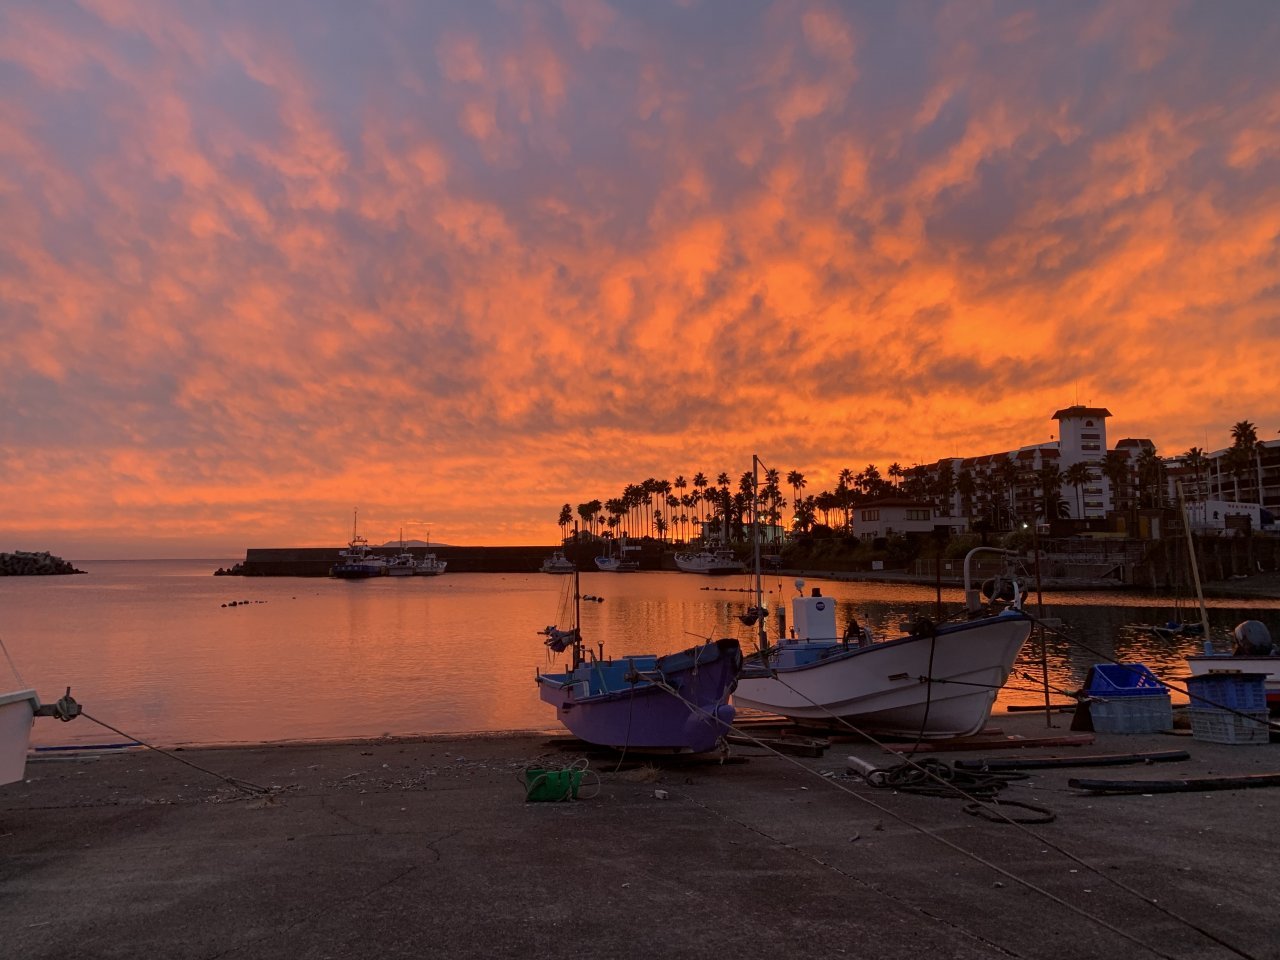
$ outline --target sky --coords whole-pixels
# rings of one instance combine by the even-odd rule
[[[361,535],[466,544],[552,544],[561,504],[616,497],[629,482],[749,470],[753,453],[781,472],[802,471],[810,492],[833,488],[838,471],[996,452],[1051,438],[1054,411],[1077,401],[1110,409],[1109,438],[1151,437],[1163,455],[1228,446],[1231,424],[1248,418],[1266,440],[1280,430],[1280,56],[1280,6],[1270,2],[602,2],[420,2],[0,0],[0,550],[50,550],[69,559],[242,556],[246,547],[343,545],[358,508]]]

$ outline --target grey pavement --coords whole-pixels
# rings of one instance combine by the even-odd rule
[[[285,745],[183,751],[178,755],[227,776],[278,789],[256,796],[153,752],[31,762],[26,782],[0,787],[0,954],[8,960],[135,958],[663,957],[1088,958],[1109,957],[1280,957],[1280,903],[1274,875],[1280,788],[1138,796],[1092,796],[1067,787],[1069,776],[1140,779],[1280,772],[1280,745],[1228,746],[1165,735],[1099,735],[1093,746],[939,753],[939,759],[1189,750],[1192,759],[1174,764],[1039,771],[1001,795],[1052,809],[1054,822],[1021,828],[968,815],[963,801],[876,789],[846,773],[848,755],[889,762],[872,744],[833,743],[821,758],[780,757],[753,746],[734,748],[732,762],[618,764],[617,758],[566,749],[542,735]],[[526,803],[522,772],[528,765],[562,768],[581,756],[591,764],[583,799],[562,803]],[[994,717],[1005,734],[1066,734],[1068,717]]]

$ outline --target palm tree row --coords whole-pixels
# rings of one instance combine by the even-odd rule
[[[761,523],[781,525],[788,502],[782,490],[783,478],[779,470],[766,469],[757,488],[750,470],[740,475],[735,486],[727,472],[716,473],[714,481],[701,470],[688,479],[680,474],[672,481],[651,478],[627,485],[617,497],[580,502],[575,509],[567,502],[561,509],[558,522],[564,538],[574,522],[575,512],[585,530],[592,535],[665,538],[687,541],[707,527],[720,527],[732,536],[740,536],[750,518],[753,502]],[[791,469],[784,479],[790,490],[791,525],[807,531],[820,521],[827,526],[849,528],[853,506],[894,493],[899,487],[883,478],[874,463],[857,473],[847,468],[840,471],[835,490],[806,495],[807,481],[803,473]],[[908,472],[895,463],[889,469],[889,475],[906,483]]]
[[[1085,489],[1103,478],[1109,482],[1115,510],[1169,507],[1167,463],[1149,443],[1134,457],[1124,450],[1107,451],[1100,463],[1075,462],[1064,471],[1051,459],[1034,469],[1006,456],[984,469],[950,469],[951,461],[905,468],[895,461],[887,469],[888,480],[873,463],[856,473],[847,467],[838,473],[834,489],[811,494],[803,472],[766,469],[756,489],[751,472],[741,473],[735,486],[728,472],[697,472],[690,478],[678,474],[673,481],[650,478],[627,485],[616,497],[563,505],[558,519],[563,538],[577,516],[585,530],[594,535],[688,541],[709,526],[740,537],[754,507],[762,523],[780,525],[789,506],[789,527],[804,532],[820,524],[835,530],[851,531],[855,507],[893,494],[932,504],[940,517],[949,517],[957,506],[968,521],[983,520],[996,529],[1010,529],[1020,521],[1071,516],[1070,502],[1063,498],[1064,487],[1073,488],[1077,518],[1086,516]],[[1242,482],[1262,502],[1261,444],[1254,424],[1242,420],[1232,427],[1233,444],[1222,458],[1221,467],[1233,480],[1235,500],[1240,500]],[[1205,497],[1209,490],[1204,474],[1210,461],[1202,449],[1193,446],[1181,459],[1194,475],[1192,496]],[[789,503],[782,489],[784,482],[790,493]]]

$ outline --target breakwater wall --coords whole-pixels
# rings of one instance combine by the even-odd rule
[[[496,546],[480,547],[458,546],[409,547],[404,550],[419,559],[429,552],[448,564],[447,573],[481,572],[486,573],[526,573],[537,572],[544,559],[559,547],[555,545],[537,546]],[[318,577],[327,576],[331,567],[338,562],[340,552],[344,547],[327,548],[251,548],[247,550],[245,559],[229,570],[216,571],[228,575]],[[566,555],[580,565],[581,570],[595,570],[593,558],[601,550],[598,545],[584,544],[565,548]],[[661,554],[655,550],[640,557],[642,568],[660,569]],[[393,557],[401,552],[399,547],[371,547],[371,554]]]
[[[46,552],[15,551],[11,553],[0,553],[0,576],[28,576],[82,574],[86,571],[76,569],[70,562]]]

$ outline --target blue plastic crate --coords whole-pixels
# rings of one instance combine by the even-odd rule
[[[1107,698],[1128,696],[1149,697],[1168,694],[1168,689],[1145,665],[1138,663],[1098,664],[1090,668],[1086,683],[1085,693],[1089,696]]]
[[[1190,709],[1200,711],[1234,711],[1252,713],[1267,711],[1265,681],[1266,673],[1217,673],[1190,677],[1187,681],[1188,690],[1191,696]]]

